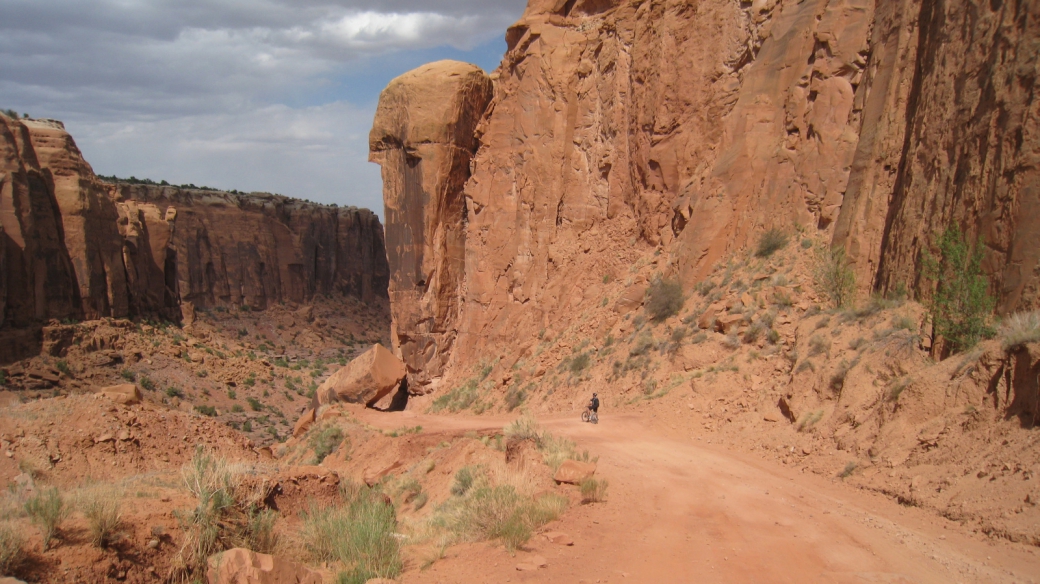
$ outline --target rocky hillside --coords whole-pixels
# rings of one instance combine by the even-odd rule
[[[104,183],[97,178],[60,122],[45,120],[16,120],[0,115],[0,228],[4,233],[0,285],[0,362],[36,355],[41,347],[40,324],[50,319],[87,320],[155,315],[174,320],[192,319],[195,308],[242,307],[264,308],[283,302],[304,303],[318,295],[345,294],[370,303],[384,297],[388,279],[382,229],[377,216],[367,210],[320,205],[262,193],[244,195],[167,187]]]
[[[1040,270],[1035,224],[1038,182],[1035,91],[1040,21],[1028,2],[842,0],[715,2],[608,0],[532,0],[521,20],[507,32],[508,53],[492,75],[455,63],[436,63],[400,77],[384,92],[371,136],[372,158],[383,165],[385,189],[388,213],[396,344],[409,364],[413,388],[435,389],[454,364],[462,369],[580,315],[603,296],[603,283],[620,278],[639,256],[660,251],[659,274],[678,277],[687,289],[700,281],[722,260],[752,245],[764,230],[807,228],[849,251],[861,297],[904,289],[926,298],[935,284],[921,281],[921,253],[934,250],[936,236],[952,224],[984,243],[986,270],[1001,314],[1038,307]]]

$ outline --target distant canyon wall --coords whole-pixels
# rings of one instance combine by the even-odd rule
[[[386,298],[389,274],[380,219],[369,210],[321,205],[260,193],[246,195],[145,185],[109,184],[98,179],[60,122],[45,120],[15,120],[0,115],[0,275],[0,301],[3,329],[9,332],[51,319],[89,319],[157,314],[179,320],[183,309],[246,305],[261,309],[275,302],[305,302],[318,294],[341,293],[374,303]]]
[[[1040,13],[1029,0],[759,0],[743,3],[726,0],[531,0],[522,19],[507,32],[508,50],[500,67],[483,80],[460,64],[443,64],[396,79],[382,96],[371,143],[373,158],[383,166],[391,268],[398,279],[394,248],[422,249],[406,260],[421,266],[392,291],[396,348],[424,338],[409,364],[414,381],[431,390],[453,363],[466,370],[478,360],[521,354],[539,331],[559,329],[578,316],[584,303],[600,301],[602,282],[623,277],[634,260],[659,246],[659,271],[695,284],[721,259],[752,244],[768,228],[818,230],[850,252],[862,295],[906,285],[911,291],[920,285],[920,256],[943,228],[954,223],[986,245],[987,265],[1002,312],[1040,307],[1040,203],[1037,81]],[[425,134],[441,136],[442,152],[460,153],[451,161],[410,139],[406,124],[386,125],[385,120],[423,120]],[[420,98],[433,86],[455,106],[450,116],[428,116],[432,106]],[[494,84],[490,102],[466,97],[484,83]],[[418,225],[423,233],[451,235],[440,240],[416,238]],[[406,213],[391,213],[406,198]]]

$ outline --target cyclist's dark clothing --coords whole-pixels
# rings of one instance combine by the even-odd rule
[[[591,400],[590,407],[594,412],[598,412],[598,408],[600,404],[598,397],[595,397]]]

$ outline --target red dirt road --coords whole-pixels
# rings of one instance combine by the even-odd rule
[[[727,582],[855,583],[1040,582],[1040,549],[984,538],[926,511],[901,506],[886,498],[694,440],[684,442],[665,437],[646,427],[636,415],[609,416],[596,426],[572,418],[539,420],[553,434],[567,436],[600,457],[597,475],[609,480],[608,502],[572,508],[552,529],[566,532],[576,540],[573,547],[553,545],[537,534],[526,549],[511,557],[500,545],[484,544],[457,546],[425,572],[410,566],[402,580],[409,583],[536,582]],[[412,413],[382,414],[370,411],[362,414],[367,423],[386,429],[419,424],[429,431],[501,427],[508,419],[425,415]],[[536,571],[518,572],[515,565],[534,555],[545,557],[549,566]]]

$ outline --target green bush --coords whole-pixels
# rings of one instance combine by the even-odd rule
[[[255,398],[250,396],[247,399],[248,404],[253,411],[259,412],[263,410],[263,404]]]
[[[827,298],[835,308],[843,308],[849,305],[854,298],[856,285],[855,274],[847,257],[844,247],[839,246],[821,251],[817,254],[813,271],[813,277],[818,293]]]
[[[25,503],[25,510],[32,522],[40,529],[43,542],[43,548],[46,550],[62,522],[67,517],[69,509],[60,493],[56,487],[43,489]]]
[[[321,428],[317,431],[311,434],[308,442],[310,447],[314,450],[314,459],[313,464],[317,465],[322,463],[326,457],[333,453],[345,439],[342,431],[339,427],[330,425]]]
[[[656,278],[651,282],[647,292],[646,305],[647,312],[654,321],[662,321],[679,313],[683,305],[683,291],[679,281]]]
[[[775,228],[773,228],[763,233],[760,238],[755,252],[755,256],[761,258],[765,258],[769,257],[787,245],[787,236],[781,231]]]
[[[141,376],[139,383],[142,388],[149,391],[154,391],[156,388],[154,381],[147,376]]]
[[[451,488],[451,493],[456,496],[464,496],[472,486],[474,482],[475,476],[472,468],[467,466],[462,468],[456,473],[453,484]]]
[[[125,369],[120,372],[121,377],[125,380],[133,383],[136,379],[135,373],[127,369]]]
[[[934,336],[944,338],[951,353],[955,353],[971,348],[980,340],[993,334],[989,321],[995,303],[988,291],[988,281],[982,269],[983,255],[983,246],[980,239],[973,247],[969,245],[957,226],[950,226],[938,240],[939,257],[937,258],[926,252],[923,259],[924,273],[938,284],[928,304]]]

